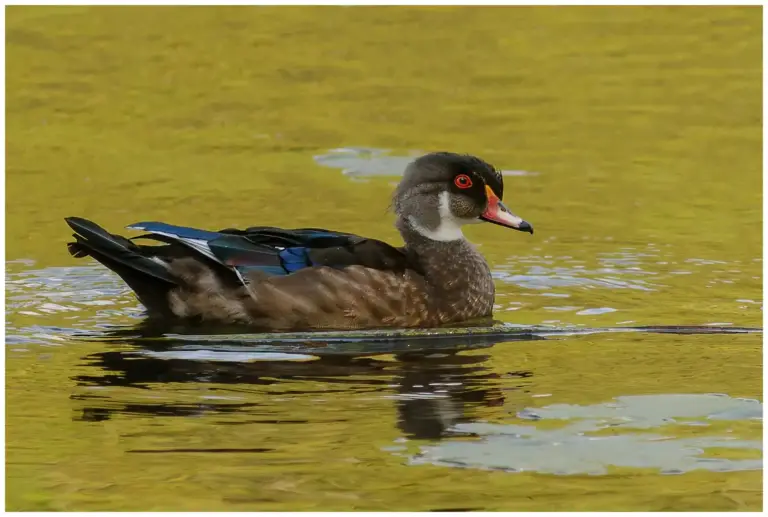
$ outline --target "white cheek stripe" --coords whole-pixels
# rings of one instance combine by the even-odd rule
[[[450,195],[448,191],[442,191],[439,196],[439,207],[440,223],[435,230],[430,230],[422,226],[418,222],[413,216],[409,216],[409,221],[414,230],[423,236],[432,240],[445,242],[459,240],[464,238],[461,228],[464,224],[473,224],[481,221],[474,219],[463,219],[457,218],[451,213],[450,206]]]

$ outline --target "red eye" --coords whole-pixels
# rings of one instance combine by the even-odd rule
[[[461,175],[456,176],[454,180],[455,185],[459,188],[464,189],[470,188],[472,185],[472,180],[468,175],[464,174],[459,174]]]

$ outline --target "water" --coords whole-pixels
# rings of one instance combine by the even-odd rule
[[[762,325],[761,195],[761,14],[759,8],[287,8],[11,8],[7,18],[6,438],[7,508],[19,510],[753,510],[762,506],[762,334],[738,331]],[[436,148],[478,154],[505,171],[505,203],[537,227],[533,237],[487,225],[466,231],[490,262],[498,289],[495,334],[453,331],[430,337],[377,338],[264,341],[262,336],[189,334],[180,328],[141,338],[142,309],[118,278],[97,265],[68,257],[66,215],[83,215],[114,231],[139,220],[160,220],[209,228],[255,225],[330,227],[399,242],[386,208],[394,185],[410,157]],[[710,334],[610,331],[606,329],[660,325],[710,327]]]

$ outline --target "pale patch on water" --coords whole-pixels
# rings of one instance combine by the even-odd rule
[[[181,360],[198,361],[225,362],[229,363],[234,362],[271,361],[294,361],[317,360],[316,356],[294,353],[243,351],[239,352],[229,351],[197,350],[170,350],[166,351],[142,351],[143,355],[160,359],[170,360],[174,359]]]
[[[578,315],[595,315],[604,314],[617,311],[618,310],[613,308],[607,307],[601,307],[599,308],[595,308],[582,310],[575,313]]]
[[[408,164],[418,157],[427,153],[423,151],[410,151],[407,156],[390,156],[390,150],[365,147],[344,147],[330,150],[324,154],[314,156],[315,161],[318,165],[342,170],[342,174],[354,178],[377,177],[391,177],[402,176]],[[538,173],[521,170],[501,170],[503,176],[527,176],[538,175]]]
[[[420,452],[409,459],[412,465],[431,464],[446,466],[566,475],[606,475],[611,467],[650,468],[657,469],[663,474],[677,474],[700,469],[719,472],[762,469],[762,441],[741,439],[733,429],[718,425],[714,431],[703,431],[697,437],[675,437],[674,425],[691,425],[706,428],[717,422],[762,422],[763,404],[757,400],[736,398],[718,394],[670,394],[616,397],[613,402],[591,405],[556,404],[539,408],[527,408],[517,413],[519,419],[537,422],[567,421],[567,425],[558,429],[540,429],[535,425],[471,423],[456,424],[452,429],[456,434],[478,436],[478,441],[445,441],[437,445],[421,447]],[[610,428],[622,430],[621,434],[596,436],[591,433]],[[720,449],[717,457],[705,455],[710,448]],[[729,456],[727,450],[741,451]],[[750,451],[749,458],[742,451]],[[654,428],[658,433],[647,433]],[[712,436],[701,436],[708,432]]]

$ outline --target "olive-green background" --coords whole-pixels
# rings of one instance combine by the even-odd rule
[[[398,242],[388,207],[392,178],[358,183],[315,163],[312,157],[343,146],[367,146],[404,154],[416,149],[475,153],[500,167],[539,173],[506,179],[505,202],[537,228],[534,238],[488,225],[467,230],[496,271],[524,272],[523,263],[554,267],[577,258],[595,273],[601,254],[650,249],[658,256],[641,263],[654,290],[563,287],[569,306],[616,308],[616,312],[581,317],[559,312],[560,322],[600,326],[621,323],[762,325],[761,309],[736,300],[761,300],[762,12],[760,7],[491,7],[477,8],[331,7],[10,7],[6,9],[6,259],[32,259],[36,267],[85,265],[68,257],[65,216],[80,214],[114,231],[139,220],[159,220],[208,228],[255,225],[332,227]],[[29,315],[9,307],[6,320],[30,341],[25,350],[7,353],[7,503],[10,510],[97,510],[424,509],[453,507],[520,510],[759,509],[761,502],[760,472],[700,473],[672,476],[634,471],[599,477],[554,477],[408,465],[380,447],[398,437],[388,399],[367,399],[354,386],[333,395],[335,421],[306,397],[271,406],[269,394],[249,385],[249,397],[277,419],[306,419],[306,425],[276,426],[263,436],[248,426],[219,426],[204,418],[151,418],[126,415],[103,422],[78,422],[75,374],[91,369],[81,358],[100,349],[92,343],[40,348],[33,343],[40,328],[70,327],[96,310]],[[676,337],[585,339],[491,348],[487,366],[499,376],[524,364],[553,402],[589,404],[632,393],[721,393],[761,398],[760,337]],[[255,455],[129,455],[126,448],[151,448],[146,443],[252,443],[268,440],[282,453],[268,462]],[[539,324],[553,318],[546,308],[557,301],[511,283],[499,284],[500,301],[525,301],[520,309],[496,314],[502,321]],[[152,387],[161,400],[180,400],[193,395],[171,383]],[[125,401],[147,396],[127,386],[104,395]],[[278,385],[288,392],[298,384],[322,391],[324,383],[302,380]],[[479,410],[491,422],[508,418],[510,410]],[[116,312],[106,324],[127,324],[133,320]],[[11,264],[9,275],[31,267]]]

